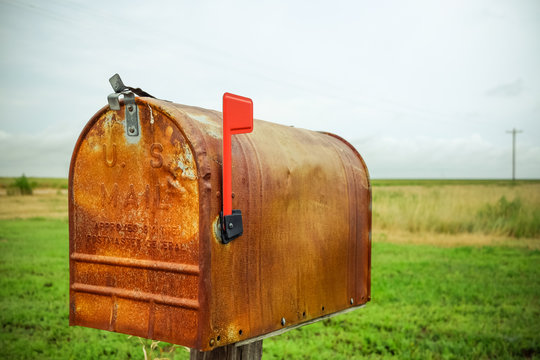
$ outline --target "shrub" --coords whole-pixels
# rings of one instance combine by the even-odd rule
[[[16,192],[7,192],[13,194],[18,193],[22,195],[32,195],[33,192],[32,187],[26,176],[24,174],[20,177],[15,179],[15,180],[11,187],[13,190],[14,188]]]

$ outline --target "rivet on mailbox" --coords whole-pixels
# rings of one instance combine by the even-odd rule
[[[204,351],[233,343],[244,344],[363,306],[371,297],[371,188],[367,167],[355,148],[336,135],[290,127],[253,119],[253,102],[247,98],[224,93],[222,113],[156,99],[140,89],[127,87],[116,74],[110,81],[115,92],[108,97],[109,105],[98,111],[82,131],[72,155],[69,180],[70,294],[70,324],[124,333],[173,343]]]

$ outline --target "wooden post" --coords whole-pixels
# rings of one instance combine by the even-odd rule
[[[212,351],[204,352],[195,349],[191,349],[190,354],[190,360],[260,360],[262,357],[262,346],[263,340],[259,340],[242,346],[237,346],[233,344],[218,348]]]

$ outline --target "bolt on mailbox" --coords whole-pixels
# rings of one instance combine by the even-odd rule
[[[125,87],[117,75],[110,80],[116,93],[109,95],[109,104],[96,113],[80,135],[72,156],[69,179],[70,324],[124,333],[173,343],[204,351],[233,343],[243,344],[364,305],[370,298],[371,238],[371,189],[367,167],[355,148],[337,135],[300,129],[252,119],[252,100],[230,94],[224,94],[224,113],[155,99],[141,90]]]

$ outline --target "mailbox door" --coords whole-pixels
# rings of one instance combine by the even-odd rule
[[[88,124],[81,135],[74,151],[70,171],[70,324],[109,330],[196,347],[198,326],[199,250],[199,213],[198,174],[193,152],[181,129],[168,115],[150,107],[146,102],[137,99],[138,124],[139,130],[137,136],[131,136],[126,126],[126,109],[123,105],[117,112],[104,107]]]

